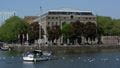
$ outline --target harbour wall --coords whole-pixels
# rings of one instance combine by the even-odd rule
[[[109,51],[107,52],[116,51],[120,51],[120,45],[71,45],[63,46],[61,45],[57,46],[59,45],[47,46],[43,46],[33,45],[29,46],[25,45],[10,45],[9,48],[14,51],[24,52],[29,51],[38,50],[47,51],[51,51],[56,54],[65,53],[63,54],[68,53],[72,53],[70,54],[77,53],[91,53],[98,52]]]

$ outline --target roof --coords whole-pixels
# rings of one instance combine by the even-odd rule
[[[51,12],[80,12],[80,10],[76,9],[66,8],[62,8],[62,9],[50,10],[48,11]]]
[[[47,12],[93,12],[91,11],[81,11],[78,9],[67,8],[64,8],[60,9],[50,10]]]
[[[80,11],[79,9],[67,8],[63,8],[59,9],[49,10],[48,11],[43,13],[41,16],[41,17],[46,15],[50,12],[74,12],[77,13],[75,12],[81,13],[90,13],[92,16],[92,11]],[[34,20],[34,22],[40,20],[40,17],[38,17],[38,18]],[[81,14],[83,15],[85,14]]]
[[[25,16],[24,19],[34,19],[38,18],[38,16]]]

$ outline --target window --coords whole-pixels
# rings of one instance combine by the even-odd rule
[[[58,19],[58,17],[55,18]]]
[[[47,18],[50,19],[50,17]]]
[[[73,15],[71,15],[71,19],[73,19]]]
[[[56,21],[56,26],[58,24]]]
[[[88,20],[87,16],[85,19]]]
[[[91,20],[91,17],[88,19]]]
[[[50,23],[51,22],[48,22],[48,26]]]
[[[51,18],[54,19],[54,17]]]
[[[54,23],[54,22],[51,23],[53,27]]]
[[[93,17],[93,20],[95,20],[97,19]]]
[[[66,17],[63,18],[66,19]]]

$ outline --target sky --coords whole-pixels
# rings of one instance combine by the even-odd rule
[[[21,16],[33,16],[31,15],[35,16],[40,14],[40,5],[42,8],[42,12],[46,12],[47,10],[54,9],[67,8],[71,8],[78,9],[82,11],[90,10],[91,11],[96,15],[109,16],[113,18],[120,18],[120,9],[119,5],[120,7],[119,3],[120,5],[120,0],[0,0],[0,13],[7,12],[16,12],[16,15]]]

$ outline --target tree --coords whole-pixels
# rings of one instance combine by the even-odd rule
[[[91,22],[87,22],[85,25],[84,30],[84,37],[86,38],[87,44],[89,39],[90,39],[91,43],[91,45],[93,40],[94,42],[97,35],[97,28],[96,24]]]
[[[39,25],[39,22],[34,22],[30,24],[28,34],[29,32],[29,43],[33,44],[34,42],[35,44],[35,40],[38,40],[39,38],[43,39],[44,38],[43,35],[44,35],[44,31],[41,25]]]
[[[112,34],[111,30],[113,27],[113,23],[114,25],[112,18],[111,17],[101,16],[97,16],[97,23],[99,26],[100,27],[104,29],[104,33],[102,34],[107,35]]]
[[[30,24],[30,27],[28,32],[29,34],[29,43],[34,43],[34,41],[39,39],[39,23],[37,22],[33,22],[35,23]]]
[[[102,39],[101,41],[102,36],[104,33],[104,31],[102,27],[98,25],[97,26],[97,40],[98,38],[97,44],[102,44]]]
[[[70,24],[64,23],[62,29],[63,40],[64,41],[62,42],[67,44],[67,40],[71,38],[75,33],[74,34],[74,29],[72,25]],[[72,42],[72,41],[71,40],[71,42]]]
[[[47,27],[48,39],[50,42],[51,40],[53,44],[54,40],[58,40],[61,35],[61,31],[60,27],[61,26],[55,25],[51,27]]]
[[[18,40],[18,35],[21,35],[27,33],[28,29],[28,24],[22,19],[17,16],[13,16],[11,17],[4,22],[4,23],[0,28],[0,40],[4,41],[5,42],[11,42],[9,43],[13,42],[17,42]],[[22,39],[23,39],[23,38],[22,37]]]
[[[84,27],[84,23],[83,23],[79,21],[75,21],[77,22],[73,22],[72,25],[74,29],[74,31],[75,35],[74,33],[75,39],[77,39],[77,41],[80,45],[82,41],[82,38],[81,38],[83,34]]]
[[[113,19],[113,23],[112,27],[111,32],[113,36],[120,36],[120,20],[118,19]]]

